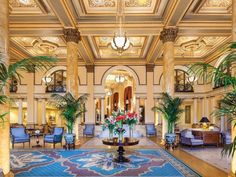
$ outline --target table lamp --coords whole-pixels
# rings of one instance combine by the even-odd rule
[[[207,127],[207,123],[209,123],[210,122],[207,117],[202,117],[202,120],[201,118],[200,123],[202,123],[203,127],[202,128],[206,129]]]

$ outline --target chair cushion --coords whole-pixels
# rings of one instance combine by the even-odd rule
[[[17,137],[19,136],[15,137],[14,138],[14,142],[28,142],[30,139],[28,135],[23,135],[25,136]]]
[[[15,138],[15,136],[19,137],[24,136],[26,135],[25,130],[25,128],[23,127],[17,127],[15,128],[11,128],[11,133]]]
[[[49,142],[53,142],[54,138],[54,135],[47,135],[44,137],[44,141]]]
[[[203,140],[199,139],[191,139],[192,146],[193,145],[203,145],[203,143],[204,145]]]
[[[59,127],[55,127],[54,130],[53,134],[56,135],[62,135],[63,133],[63,128]]]

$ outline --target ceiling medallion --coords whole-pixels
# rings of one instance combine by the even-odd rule
[[[181,49],[186,52],[192,52],[201,50],[206,47],[206,42],[202,39],[200,38],[196,40],[192,40],[181,44]]]
[[[119,30],[118,35],[116,32],[110,44],[112,48],[113,49],[117,51],[120,56],[124,51],[125,51],[132,45],[127,37],[125,31],[124,33],[122,29],[124,22],[124,16],[123,9],[124,3],[123,5],[123,0],[118,0],[117,11],[116,22],[118,25]]]
[[[45,40],[39,39],[35,40],[33,43],[33,47],[42,51],[43,52],[45,52],[47,54],[51,54],[56,51],[56,50],[59,46],[55,43]]]

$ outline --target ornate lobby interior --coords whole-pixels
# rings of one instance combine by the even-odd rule
[[[236,58],[235,49],[228,46],[236,41],[236,0],[0,0],[0,100],[2,96],[7,99],[0,103],[0,176],[40,177],[81,176],[147,176],[180,177],[217,177],[236,176],[236,154],[223,155],[224,149],[233,143],[236,150],[236,139],[235,116],[231,119],[225,114],[217,117],[213,112],[221,108],[224,97],[234,89],[233,84],[214,80],[215,73],[208,73],[202,77],[191,69],[197,63],[203,63],[219,68],[229,55]],[[164,113],[152,108],[161,107],[165,103],[163,93],[166,93],[173,98],[179,98],[182,103],[179,108],[181,113],[171,129]],[[80,111],[76,117],[71,129],[65,114],[57,99],[70,95],[79,100]],[[9,80],[4,78],[4,66],[11,66],[17,63],[19,68],[14,76],[9,74]],[[235,61],[222,72],[235,79]],[[169,143],[166,136],[171,130],[175,137],[174,142]],[[117,122],[111,134],[109,126],[111,118]],[[36,69],[23,68],[23,59]],[[130,117],[136,121],[133,125],[126,121]],[[8,67],[9,73],[15,69]]]

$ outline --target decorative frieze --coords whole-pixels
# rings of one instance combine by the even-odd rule
[[[162,32],[161,30],[160,39],[160,41],[161,39],[163,43],[168,42],[174,42],[177,36],[178,30],[178,28],[164,28]]]
[[[70,28],[66,28],[68,29],[64,29],[63,31],[65,38],[67,42],[73,42],[77,43],[81,40],[80,31],[79,33],[78,29]]]

